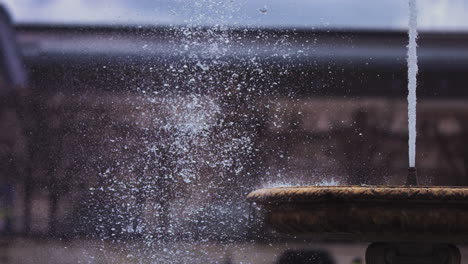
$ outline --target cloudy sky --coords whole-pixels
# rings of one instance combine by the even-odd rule
[[[137,25],[158,24],[195,24],[200,25],[215,24],[263,26],[348,28],[361,28],[396,29],[405,28],[407,21],[407,0],[0,0],[12,12],[15,22],[20,22],[75,24],[133,24]],[[420,29],[431,30],[461,30],[468,31],[468,0],[418,0]]]

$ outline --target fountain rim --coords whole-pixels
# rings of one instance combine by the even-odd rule
[[[343,185],[339,186],[307,186],[287,187],[265,188],[256,190],[250,193],[247,197],[247,201],[263,204],[286,203],[302,203],[335,202],[418,202],[424,203],[431,202],[453,204],[468,203],[468,187],[453,186],[370,186]]]

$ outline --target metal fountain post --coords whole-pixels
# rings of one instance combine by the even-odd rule
[[[408,173],[406,183],[407,186],[417,186],[418,184],[417,175],[417,171],[416,167],[409,167],[408,169]]]

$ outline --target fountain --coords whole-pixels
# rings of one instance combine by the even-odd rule
[[[257,190],[249,194],[247,199],[261,207],[266,225],[282,233],[313,239],[333,239],[372,242],[366,252],[366,263],[371,264],[428,263],[440,263],[453,264],[461,262],[460,252],[455,244],[468,241],[468,210],[468,188],[456,187],[417,186],[417,178],[415,162],[416,142],[416,79],[418,70],[417,65],[416,41],[417,37],[417,12],[415,0],[409,0],[410,13],[409,26],[408,65],[408,115],[409,137],[409,167],[406,184],[401,186],[315,186],[270,188]]]

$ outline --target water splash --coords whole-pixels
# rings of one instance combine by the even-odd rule
[[[331,179],[323,179],[318,181],[312,182],[301,182],[281,181],[274,181],[265,183],[261,185],[261,188],[271,188],[290,187],[294,187],[315,186],[338,186],[343,184],[339,180],[334,178],[329,178]]]
[[[409,143],[409,167],[415,167],[416,143],[416,107],[417,99],[416,95],[418,67],[417,62],[417,40],[418,36],[417,29],[417,9],[416,0],[409,0],[409,29],[408,33],[409,37],[408,52],[407,54],[408,58],[407,63],[408,61],[408,116],[409,138],[408,145]]]

